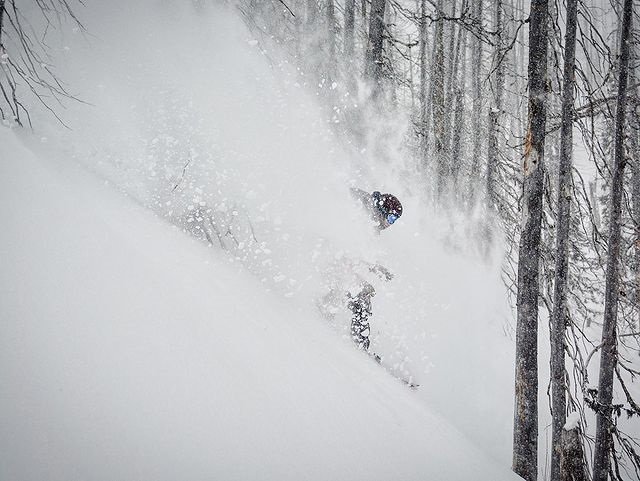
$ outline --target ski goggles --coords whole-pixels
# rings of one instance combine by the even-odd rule
[[[386,219],[389,224],[393,224],[398,218],[399,216],[394,214],[391,214],[387,215]]]

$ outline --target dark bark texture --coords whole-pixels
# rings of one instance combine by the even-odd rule
[[[634,287],[632,293],[632,301],[635,311],[635,327],[636,331],[640,331],[640,154],[640,143],[638,137],[640,133],[640,116],[636,109],[633,109],[632,115],[633,121],[633,125],[631,133],[631,150],[634,156],[634,161],[632,165],[632,214],[635,225],[634,232],[634,250],[632,267]],[[638,96],[640,92],[636,87],[634,95]],[[635,79],[630,81],[635,84]]]
[[[612,404],[614,371],[617,361],[617,318],[619,287],[619,268],[621,241],[622,206],[624,171],[626,161],[624,153],[624,133],[627,98],[627,87],[629,56],[630,32],[632,20],[633,6],[632,0],[625,0],[623,9],[620,48],[620,58],[618,74],[618,86],[615,119],[614,142],[614,158],[611,170],[613,175],[609,203],[610,218],[606,278],[604,319],[602,337],[598,393],[598,409],[596,421],[596,436],[594,454],[593,481],[607,481],[610,468],[610,459],[613,440]]]
[[[369,35],[366,65],[366,76],[373,82],[373,96],[376,97],[380,92],[382,85],[383,59],[384,24],[386,0],[372,0],[371,5],[369,31]]]
[[[482,138],[481,137],[482,97],[482,66],[483,44],[480,38],[474,36],[472,47],[472,76],[471,80],[472,86],[473,112],[471,120],[472,130],[472,142],[473,148],[471,162],[471,172],[472,178],[477,179],[479,175]],[[475,6],[475,16],[477,21],[482,25],[483,7],[483,0],[477,0],[471,4]],[[473,202],[475,195],[471,192],[469,203]]]
[[[450,149],[451,155],[451,174],[455,193],[458,192],[461,166],[464,161],[462,147],[462,134],[465,128],[465,120],[464,116],[465,108],[465,94],[467,55],[467,30],[463,28],[460,34],[461,38],[459,44],[461,43],[460,58],[461,66],[459,79],[456,78],[455,97],[454,118],[453,123],[456,127],[452,132]],[[463,6],[466,12],[466,1]]]
[[[427,163],[428,147],[428,131],[429,117],[427,80],[428,64],[427,53],[428,43],[427,20],[426,15],[427,11],[426,0],[420,0],[420,32],[419,45],[420,67],[420,89],[419,93],[420,105],[420,124],[421,146],[421,154],[423,158],[423,164],[426,168]]]
[[[551,320],[551,372],[552,394],[552,436],[551,481],[561,481],[560,462],[562,447],[563,427],[566,421],[566,389],[564,340],[566,327],[569,238],[572,195],[572,156],[575,74],[575,56],[577,21],[577,0],[567,0],[567,20],[565,36],[565,51],[563,79],[560,164],[559,169],[559,181],[557,194],[558,214],[556,229],[556,249],[554,303]]]
[[[344,51],[344,55],[349,61],[352,57],[354,52],[354,40],[355,18],[355,0],[346,0],[344,7],[344,37],[343,39],[344,43],[343,47]]]
[[[3,45],[3,39],[2,32],[4,19],[5,7],[5,0],[0,0],[0,47],[4,46]]]
[[[548,0],[531,0],[529,35],[529,63],[528,67],[529,83],[528,122],[525,146],[523,172],[524,179],[523,192],[523,208],[518,267],[515,394],[514,438],[513,449],[513,471],[528,481],[535,481],[537,476],[538,414],[538,376],[537,353],[540,243],[543,196],[545,128],[546,122],[547,47]]]
[[[582,435],[579,428],[569,430],[563,430],[561,434],[561,455],[559,465],[558,473],[562,481],[587,481],[588,477],[585,468],[584,455],[584,451],[582,443]]]
[[[493,211],[497,203],[496,182],[499,160],[498,156],[499,148],[499,136],[500,120],[503,108],[503,97],[505,77],[504,78],[503,45],[504,33],[502,0],[496,0],[495,20],[496,38],[496,47],[494,53],[494,73],[495,87],[494,108],[490,109],[488,118],[489,128],[489,134],[487,150],[487,173],[486,177],[487,183],[486,201],[488,210]]]
[[[434,42],[434,51],[435,55],[433,64],[432,85],[433,130],[434,138],[434,153],[437,164],[437,187],[438,197],[442,194],[444,188],[445,180],[448,176],[448,166],[446,157],[444,153],[445,103],[445,69],[444,46],[444,23],[442,19],[444,2],[439,0],[438,5],[438,13],[439,21],[436,22]]]

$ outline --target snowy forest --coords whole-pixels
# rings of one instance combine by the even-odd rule
[[[0,481],[87,480],[252,479],[640,481],[640,108],[640,4],[627,0],[0,0],[0,172],[3,230],[0,241]]]

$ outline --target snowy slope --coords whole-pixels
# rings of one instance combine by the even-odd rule
[[[402,151],[402,138],[385,137],[391,156],[382,162],[373,152],[356,150],[334,134],[304,75],[246,29],[234,9],[206,2],[167,0],[87,0],[81,15],[89,33],[50,28],[47,39],[58,73],[87,104],[66,103],[61,113],[71,129],[62,128],[45,110],[31,109],[36,132],[0,131],[2,224],[0,239],[0,383],[8,388],[0,393],[0,480],[9,479],[365,479],[509,479],[514,351],[506,326],[509,316],[499,266],[472,257],[465,216],[431,211]],[[344,260],[382,263],[396,275],[392,282],[378,283],[371,322],[373,347],[395,372],[412,376],[423,387],[412,393],[353,348],[345,337],[350,322],[346,311],[327,324],[315,305],[326,292],[329,274],[344,267]],[[406,213],[392,228],[377,237],[347,191],[350,186],[394,192],[402,198]],[[193,213],[202,208],[229,231],[210,248],[179,231],[193,230]]]
[[[56,57],[56,69],[72,90],[90,105],[67,102],[61,113],[71,129],[64,129],[45,111],[32,110],[36,135],[22,140],[47,164],[80,163],[167,221],[186,229],[196,208],[211,209],[213,219],[234,232],[224,238],[226,257],[252,274],[251,280],[277,296],[307,321],[325,326],[327,321],[318,318],[315,302],[329,291],[327,275],[343,258],[381,263],[396,275],[391,283],[377,283],[371,324],[373,346],[396,372],[411,376],[424,387],[417,395],[422,403],[440,414],[502,466],[510,466],[513,406],[513,340],[508,338],[510,313],[499,265],[470,255],[478,241],[470,237],[478,230],[463,213],[432,211],[411,157],[403,149],[404,138],[387,133],[400,130],[390,119],[371,119],[386,131],[368,133],[385,141],[386,159],[377,158],[375,150],[355,149],[335,134],[315,95],[313,82],[257,33],[246,28],[235,8],[218,5],[225,2],[187,2],[176,0],[87,0],[80,16],[89,33],[49,29],[47,42]],[[393,228],[376,237],[348,193],[349,186],[395,193],[401,198],[406,211]],[[340,342],[349,327],[348,313],[343,311],[333,324],[332,342]],[[213,250],[222,250],[213,235]],[[36,27],[41,15],[32,15]],[[252,298],[255,288],[245,291]]]
[[[0,480],[247,480],[251,479],[438,480],[516,480],[506,467],[489,460],[443,418],[431,412],[419,398],[315,319],[275,295],[265,294],[260,284],[216,251],[202,246],[76,167],[37,158],[20,144],[11,131],[0,130],[0,199],[3,232],[0,238],[0,385]]]

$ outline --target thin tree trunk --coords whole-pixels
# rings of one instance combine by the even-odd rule
[[[452,139],[455,135],[453,127],[456,116],[456,107],[458,87],[460,82],[458,76],[460,65],[460,57],[463,40],[466,33],[466,29],[458,28],[457,42],[456,42],[451,64],[450,78],[448,84],[445,111],[446,118],[445,141],[446,151],[451,152],[450,161],[450,169],[452,174],[455,168],[454,164],[460,161],[453,153],[454,146],[452,144]],[[461,14],[464,14],[467,8],[467,0],[462,0],[461,10]],[[454,36],[455,28],[452,31],[452,39]],[[460,126],[456,122],[455,126]]]
[[[495,179],[497,170],[497,165],[499,161],[498,156],[498,141],[499,119],[499,112],[497,108],[490,108],[488,116],[489,135],[487,149],[487,162],[486,185],[486,205],[489,212],[494,212],[497,202],[497,197],[495,185],[496,183]]]
[[[634,310],[635,325],[634,326],[635,332],[640,331],[640,164],[639,145],[640,125],[640,116],[637,109],[631,109],[630,128],[630,144],[633,161],[631,166],[632,170],[631,185],[631,191],[632,200],[631,213],[634,226],[633,251],[632,273],[633,273],[632,303]],[[631,65],[636,65],[638,58],[635,46],[630,53],[630,61]],[[637,82],[637,77],[633,67],[629,73],[629,83],[635,86]],[[634,87],[631,94],[637,97],[639,91],[638,87]],[[632,29],[632,36],[638,33],[637,29]]]
[[[395,81],[396,75],[396,70],[397,66],[395,61],[394,54],[393,37],[394,39],[393,25],[395,25],[397,20],[397,16],[393,19],[390,18],[391,12],[390,8],[385,10],[385,22],[387,35],[384,35],[385,42],[383,44],[383,50],[387,52],[387,61],[389,68],[388,77],[385,83],[385,91],[388,92],[388,96],[394,108],[398,106],[397,90]]]
[[[361,44],[363,48],[362,55],[362,71],[356,73],[360,76],[366,71],[366,67],[368,44],[369,41],[368,32],[367,0],[361,0],[360,6],[360,10],[361,20],[360,28],[358,29],[357,25],[354,28],[356,33],[360,32]],[[356,74],[355,67],[354,68],[354,74]],[[357,24],[357,18],[355,22]],[[355,32],[354,35],[355,38]]]
[[[354,51],[354,40],[355,18],[355,0],[346,0],[344,8],[344,46],[343,44],[344,55],[348,63],[352,62]]]
[[[566,422],[566,388],[564,339],[566,327],[569,239],[572,191],[572,156],[575,74],[575,55],[577,20],[577,0],[567,0],[565,44],[562,102],[561,143],[558,192],[557,191],[558,215],[556,230],[556,250],[554,302],[551,320],[551,372],[552,394],[552,436],[551,481],[560,481],[560,463],[562,447],[563,426]]]
[[[449,39],[448,51],[446,57],[448,58],[447,73],[447,78],[445,84],[445,90],[446,94],[445,105],[446,112],[449,112],[450,107],[455,96],[455,90],[453,86],[454,82],[454,76],[457,70],[457,58],[458,60],[456,45],[456,22],[448,22],[449,26]],[[450,14],[452,18],[456,16],[457,6],[457,0],[453,0]],[[460,34],[458,34],[458,40],[457,49],[460,45],[459,40]],[[444,133],[448,136],[448,131]],[[445,140],[445,145],[449,145],[448,144]]]
[[[528,69],[529,81],[528,122],[524,156],[523,213],[519,251],[518,274],[516,345],[515,400],[513,463],[513,471],[528,481],[535,481],[537,476],[538,416],[538,376],[537,353],[540,243],[543,198],[545,126],[546,122],[547,44],[548,0],[531,0],[529,35],[529,64]]]
[[[407,43],[409,46],[407,49],[407,53],[409,61],[408,63],[409,83],[411,99],[411,112],[413,117],[415,110],[415,85],[414,78],[413,61],[413,57],[411,43],[411,36],[409,35],[407,39]]]
[[[524,72],[526,68],[525,62],[527,57],[526,50],[526,44],[525,31],[521,30],[518,34],[517,48],[513,49],[514,61],[518,72]],[[526,118],[526,107],[524,102],[518,102],[518,118],[522,119]],[[518,137],[522,139],[525,137],[526,124],[523,122],[518,122]],[[525,88],[526,79],[518,75],[517,84],[518,92]],[[525,4],[524,0],[517,0],[517,8],[524,16],[525,10]]]
[[[372,82],[373,87],[373,98],[377,97],[380,93],[382,88],[383,54],[384,24],[386,0],[372,0],[370,16],[369,36],[367,52],[366,69],[365,73],[367,78]]]
[[[466,76],[467,54],[467,34],[466,28],[462,33],[462,52],[460,77],[456,84],[456,91],[454,124],[456,127],[453,131],[451,147],[451,154],[452,162],[451,164],[454,192],[459,193],[458,185],[460,169],[464,161],[462,153],[462,137],[465,127],[465,120],[464,116],[465,106]]]
[[[623,188],[623,177],[626,160],[624,154],[624,132],[626,108],[630,34],[633,9],[633,0],[625,0],[622,21],[622,30],[615,123],[613,176],[609,204],[610,217],[605,295],[604,324],[603,324],[598,392],[598,410],[596,420],[596,435],[594,453],[594,464],[593,481],[607,481],[609,472],[611,450],[613,441],[612,432],[613,427],[612,418],[613,375],[617,360],[617,312],[619,291],[618,266],[620,259],[621,237],[621,219]]]
[[[473,203],[475,197],[473,181],[478,178],[480,165],[481,145],[480,120],[482,116],[482,59],[483,47],[482,42],[479,38],[474,37],[472,47],[473,54],[472,65],[472,82],[473,102],[472,125],[472,140],[473,150],[471,162],[471,180],[469,202]],[[483,0],[476,0],[476,7],[475,16],[478,22],[482,25],[483,9]]]
[[[5,0],[0,0],[0,50],[4,50],[2,33],[4,17],[5,9]]]
[[[489,134],[487,154],[487,186],[486,199],[488,210],[490,211],[494,210],[496,203],[495,178],[499,163],[498,154],[499,148],[498,141],[499,135],[500,117],[503,109],[502,105],[504,86],[503,49],[503,37],[502,0],[497,0],[495,21],[496,31],[496,48],[494,52],[494,58],[493,67],[495,71],[495,107],[489,110]]]
[[[335,7],[334,0],[327,0],[326,9],[326,13],[327,31],[326,31],[328,47],[328,61],[327,74],[330,79],[334,79],[337,69],[336,60],[336,49],[337,39],[335,11]]]
[[[640,331],[640,155],[638,155],[640,145],[637,138],[640,134],[640,117],[634,108],[632,116],[634,117],[633,128],[631,134],[631,145],[634,156],[634,162],[632,166],[632,214],[634,225],[634,242],[633,255],[634,259],[633,266],[633,275],[634,285],[632,297],[635,314],[635,324],[634,328],[636,332]],[[638,89],[636,87],[635,91],[637,96]]]
[[[344,75],[346,86],[349,92],[356,92],[356,79],[354,69],[355,37],[355,25],[356,7],[355,0],[346,0],[344,10],[343,47],[343,52],[342,56],[343,60]]]
[[[444,134],[445,120],[444,89],[445,75],[444,52],[444,26],[443,13],[444,0],[439,0],[438,5],[438,19],[436,26],[434,41],[434,66],[432,80],[432,97],[433,119],[434,145],[434,153],[436,161],[437,171],[437,188],[438,198],[442,195],[447,176],[447,161],[444,151]]]
[[[428,129],[428,115],[429,110],[427,105],[428,101],[427,76],[427,53],[428,43],[426,8],[426,0],[421,0],[420,7],[420,30],[419,34],[420,78],[420,89],[419,93],[420,105],[420,123],[421,145],[421,154],[423,161],[423,167],[426,167],[427,163]]]

